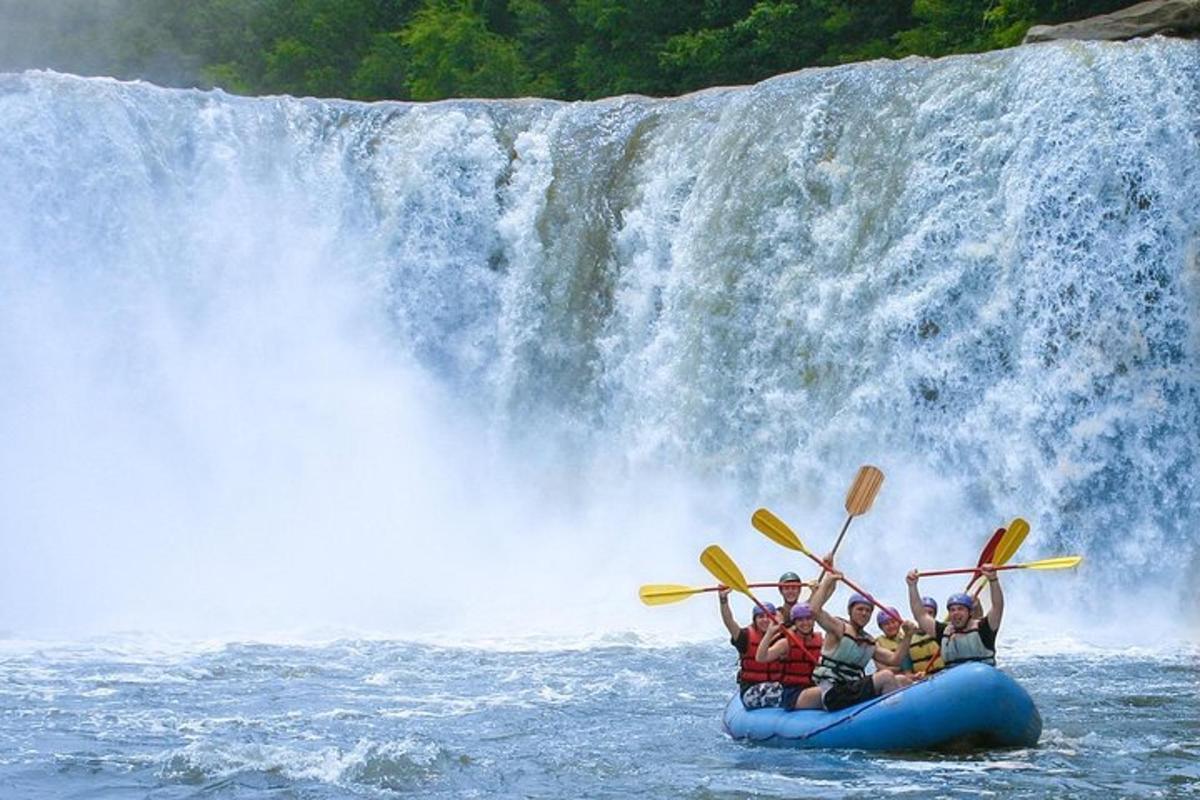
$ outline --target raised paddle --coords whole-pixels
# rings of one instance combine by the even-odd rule
[[[977,561],[977,567],[982,567],[983,564],[989,563],[994,556],[996,550],[1007,529],[1002,527],[997,529],[989,539],[982,550]],[[967,585],[966,590],[970,590],[972,579]]]
[[[990,562],[996,566],[1001,566],[1008,563],[1026,538],[1030,530],[1028,522],[1018,517],[1010,523],[996,548]],[[974,584],[973,597],[978,598],[987,582],[979,575],[968,587],[968,592],[972,591],[970,586]]]
[[[663,605],[682,601],[690,597],[700,593],[719,591],[724,586],[697,587],[669,584],[652,584],[640,586],[639,597],[647,606]],[[755,582],[747,585],[751,587],[778,587],[782,584],[776,582]]]
[[[831,560],[835,556],[853,518],[867,512],[870,508],[884,479],[882,471],[872,465],[862,465],[859,470],[846,496],[844,506],[848,516],[837,538],[831,551]],[[824,577],[826,570],[823,566],[818,581]]]
[[[742,572],[728,555],[717,545],[710,545],[703,550],[700,557],[701,563],[720,584],[744,594],[760,609],[766,612],[766,607],[753,596]],[[803,641],[789,628],[783,626],[782,631],[793,645],[803,647]]]
[[[832,565],[811,552],[788,526],[770,511],[761,507],[752,514],[752,526],[782,546],[802,553],[821,566],[824,571],[832,570]],[[903,621],[889,609],[876,600],[867,592],[843,575],[840,579],[852,589],[867,598],[873,605],[899,621]]]
[[[997,547],[993,563],[999,566],[1008,563],[1024,541],[1030,530],[1029,523],[1021,518],[1016,518],[1009,525],[1005,535]]]
[[[1046,570],[1068,569],[1076,566],[1083,560],[1080,556],[1050,558],[1032,562],[996,566],[995,571],[1021,569]],[[981,571],[979,567],[950,569],[918,572],[919,577],[975,573]]]

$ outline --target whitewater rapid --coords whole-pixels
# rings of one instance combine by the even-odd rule
[[[904,570],[970,564],[991,530],[1020,514],[1034,526],[1021,557],[1084,554],[1078,575],[1012,576],[1011,625],[1035,631],[1063,612],[1082,626],[1120,590],[1169,615],[1196,602],[1200,346],[1200,44],[1156,39],[1122,44],[1062,43],[965,57],[849,65],[666,100],[628,97],[593,103],[452,101],[432,105],[254,98],[36,72],[0,76],[0,629],[19,635],[135,630],[232,631],[354,630],[427,637],[445,630],[574,636],[634,629],[687,638],[713,635],[713,610],[706,601],[647,611],[634,598],[640,582],[706,583],[696,554],[718,541],[757,579],[802,565],[748,528],[750,511],[768,504],[820,550],[840,528],[842,496],[859,463],[877,463],[888,476],[874,509],[851,529],[842,565],[851,576],[898,600]],[[1121,641],[1130,618],[1088,635]]]

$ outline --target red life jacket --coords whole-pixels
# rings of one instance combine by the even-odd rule
[[[780,680],[783,670],[781,662],[773,662],[769,663],[758,661],[755,656],[763,635],[754,625],[747,627],[748,635],[748,644],[745,652],[741,654],[740,669],[737,678],[738,684],[752,684]]]
[[[823,641],[822,634],[815,632],[805,637],[796,631],[796,636],[803,641],[804,647],[798,647],[794,641],[789,640],[790,644],[787,656],[782,662],[782,675],[780,679],[785,686],[797,686],[806,687],[813,686],[812,673],[815,666],[819,663]]]

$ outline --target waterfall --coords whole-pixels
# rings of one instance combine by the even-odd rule
[[[753,508],[769,504],[820,550],[842,523],[841,498],[859,463],[876,463],[889,475],[874,509],[851,529],[843,568],[899,597],[904,570],[971,564],[991,529],[1020,514],[1034,527],[1021,558],[1081,552],[1088,559],[1078,575],[1012,576],[1031,619],[1048,598],[1085,614],[1125,590],[1174,611],[1195,603],[1200,509],[1200,43],[1154,39],[1127,43],[1062,43],[936,60],[883,61],[787,74],[750,87],[721,88],[673,99],[626,97],[591,103],[464,101],[416,104],[248,98],[38,72],[0,77],[0,628],[18,631],[172,627],[204,629],[351,625],[403,633],[464,627],[594,631],[714,625],[707,602],[648,612],[633,599],[639,582],[706,582],[694,557],[705,543],[721,541],[757,579],[798,565],[748,528]]]

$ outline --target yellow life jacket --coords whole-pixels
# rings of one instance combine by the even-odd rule
[[[938,671],[944,667],[940,654],[940,649],[936,639],[921,633],[916,633],[910,641],[909,653],[902,663],[900,670],[907,673],[922,673],[926,674]],[[900,639],[883,636],[876,637],[876,645],[894,653],[899,647]],[[930,667],[930,658],[933,658],[933,663]]]
[[[909,651],[913,672],[929,674],[944,668],[944,663],[940,653],[940,648],[936,639],[923,633],[915,633],[911,641]]]

